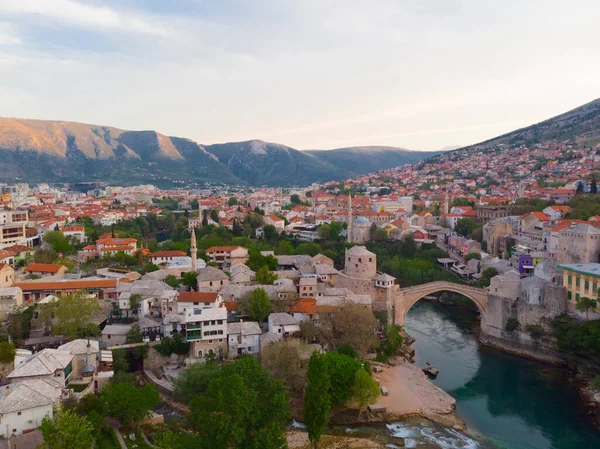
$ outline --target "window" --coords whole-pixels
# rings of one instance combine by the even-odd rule
[[[223,320],[218,320],[218,324],[221,325],[223,324]]]
[[[570,274],[568,277],[568,284],[571,285],[572,283],[572,277]]]
[[[594,293],[596,293],[598,289],[598,284],[595,282],[594,281],[592,288]]]
[[[215,319],[214,321],[213,319],[211,322],[211,325],[215,325],[216,323]]]
[[[589,281],[587,280],[586,281],[585,279],[584,288],[587,292],[589,289]]]
[[[211,280],[209,283],[210,286],[213,286],[213,282]]]
[[[580,279],[578,276],[576,279],[576,287],[579,287],[580,285]]]
[[[210,322],[209,321],[205,321],[202,323],[206,326],[209,325]]]
[[[578,292],[576,295],[576,302],[579,302],[580,298],[580,294]]]
[[[19,416],[21,416],[22,412],[19,411],[17,414]]]
[[[572,293],[570,290],[568,293],[568,299],[571,300],[572,298]]]

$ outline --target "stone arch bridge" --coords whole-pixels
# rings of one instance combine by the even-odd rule
[[[437,292],[448,291],[460,294],[472,300],[478,308],[481,315],[482,324],[486,324],[488,308],[488,291],[485,289],[443,281],[438,281],[405,288],[401,288],[397,294],[394,303],[394,322],[398,325],[403,325],[407,314],[411,307],[418,301],[424,297]]]

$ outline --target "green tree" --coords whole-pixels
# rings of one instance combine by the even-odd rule
[[[163,282],[173,288],[177,288],[180,284],[181,281],[174,276],[174,275],[171,274],[166,276]]]
[[[305,393],[305,402],[303,415],[309,438],[313,445],[314,449],[318,449],[318,444],[329,421],[329,417],[331,406],[331,401],[329,392],[330,388],[330,381],[327,364],[324,355],[314,352],[310,359],[307,376],[308,380]]]
[[[375,403],[379,395],[380,391],[379,385],[377,383],[365,370],[361,369],[356,371],[352,390],[352,398],[359,404],[359,419],[367,405]]]
[[[263,285],[273,285],[274,281],[278,279],[278,276],[270,271],[266,265],[259,269],[256,273],[256,283]]]
[[[148,416],[153,408],[155,408],[160,402],[160,396],[154,387],[149,383],[140,388],[131,381],[112,383],[103,389],[101,395],[106,403],[106,409],[108,414],[116,419],[123,425],[132,425],[136,424]]]
[[[50,449],[89,449],[92,445],[94,438],[94,427],[86,417],[80,416],[73,410],[61,408],[54,413],[53,419],[47,416],[43,418],[40,428],[42,432],[45,442]]]
[[[34,254],[33,260],[37,263],[56,263],[59,258],[58,253],[51,248],[41,249],[40,247]]]
[[[279,234],[276,229],[273,225],[265,225],[263,228],[264,236],[265,240],[269,242],[277,242],[279,235]]]
[[[16,347],[14,343],[6,341],[2,341],[0,344],[0,361],[5,363],[9,363],[13,362],[16,352]]]
[[[302,202],[298,194],[294,194],[290,196],[290,202],[295,205],[298,205],[302,203]]]
[[[325,223],[325,224],[320,225],[317,231],[321,240],[329,240],[331,235],[331,228],[329,224]]]
[[[66,254],[72,252],[73,248],[68,239],[64,235],[61,231],[49,231],[44,235],[43,240],[47,243],[52,246],[53,250],[57,253],[61,253]]]
[[[133,324],[126,336],[126,343],[128,344],[139,343],[143,342],[143,339],[140,327],[136,322],[135,324]]]
[[[248,300],[247,308],[247,312],[250,316],[252,320],[262,323],[268,316],[271,312],[272,306],[268,295],[265,289],[261,288],[257,288],[250,293]]]
[[[130,297],[129,301],[130,305],[130,309],[132,312],[137,314],[142,297],[140,294],[132,294]]]
[[[595,177],[593,177],[591,183],[590,189],[590,193],[593,195],[596,195],[598,191],[597,186],[597,185]]]
[[[102,310],[96,298],[82,291],[77,293],[59,296],[57,300],[46,305],[41,309],[40,318],[45,321],[52,323],[52,335],[67,335],[73,338],[81,338],[91,336],[96,336],[100,334],[100,330],[98,326],[93,320],[94,314],[98,313]]]
[[[513,332],[514,330],[518,329],[520,324],[519,323],[518,319],[514,317],[509,317],[506,322],[505,326],[505,330],[509,332]]]
[[[187,287],[190,291],[194,291],[197,290],[197,285],[198,285],[197,281],[198,273],[196,272],[186,272],[182,274],[181,279],[181,284]]]
[[[586,320],[589,320],[589,311],[595,309],[597,305],[597,300],[587,297],[581,297],[579,301],[577,302],[575,306],[576,310],[580,311],[581,312],[585,312],[586,316]]]
[[[459,234],[464,236],[468,238],[472,237],[474,230],[482,226],[478,222],[470,218],[462,218],[457,221],[454,230]]]
[[[233,197],[230,197],[228,201],[228,204],[230,207],[238,204],[238,202],[237,198]]]
[[[356,371],[360,370],[360,363],[351,357],[335,351],[324,354],[330,381],[330,385],[329,394],[332,408],[345,405],[348,400],[351,396]]]
[[[219,214],[217,210],[216,209],[212,209],[210,212],[210,217],[214,222],[219,223]]]
[[[183,370],[174,382],[175,389],[174,393],[177,398],[187,403],[197,395],[205,393],[210,381],[220,374],[220,368],[217,362],[209,362],[205,364],[199,363],[194,363]]]
[[[403,342],[403,339],[399,332],[400,330],[398,326],[387,324],[384,329],[384,339],[380,343],[379,347],[379,351],[387,358],[391,357],[401,346]]]

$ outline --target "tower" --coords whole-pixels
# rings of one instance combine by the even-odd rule
[[[449,197],[447,192],[445,193],[444,208],[443,213],[446,214],[450,213],[449,212]]]
[[[190,252],[192,260],[192,272],[196,272],[197,270],[197,245],[196,240],[195,229],[191,229],[191,241]]]
[[[347,225],[347,240],[348,244],[353,242],[352,233],[352,208],[351,193],[349,193],[348,198],[347,215],[346,219]]]

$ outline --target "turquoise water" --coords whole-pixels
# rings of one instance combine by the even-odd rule
[[[416,364],[422,367],[428,361],[441,371],[434,383],[457,399],[457,414],[466,422],[470,432],[476,435],[493,447],[511,449],[600,449],[600,433],[589,422],[581,410],[578,392],[564,377],[564,372],[546,365],[509,355],[481,346],[472,332],[473,322],[477,318],[457,314],[456,309],[435,303],[420,301],[409,312],[405,325],[406,331],[415,338]]]

